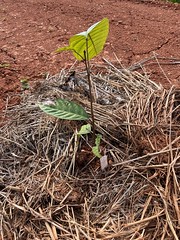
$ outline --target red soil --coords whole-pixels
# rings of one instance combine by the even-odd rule
[[[180,86],[180,19],[180,5],[176,4],[166,3],[162,1],[136,0],[81,0],[77,1],[67,0],[1,0],[0,13],[0,84],[0,109],[3,108],[8,100],[12,104],[17,103],[18,99],[14,95],[14,93],[20,91],[20,80],[23,78],[28,78],[30,82],[35,80],[42,79],[47,72],[51,74],[57,73],[63,68],[69,67],[74,61],[70,54],[64,53],[61,55],[56,55],[52,52],[60,46],[67,45],[70,36],[85,30],[92,24],[106,17],[110,19],[110,31],[107,43],[103,52],[95,61],[100,61],[104,57],[113,61],[115,60],[114,53],[125,67],[129,67],[139,61],[152,57],[155,53],[159,56],[169,58],[164,59],[160,69],[155,60],[156,64],[145,65],[145,70],[151,75],[151,79],[161,83],[166,87],[173,85]],[[168,59],[172,59],[173,63]],[[167,76],[164,75],[163,70]]]

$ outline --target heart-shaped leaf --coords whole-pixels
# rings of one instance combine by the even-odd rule
[[[63,52],[61,51],[69,50],[73,51],[73,53],[77,60],[90,60],[101,52],[103,48],[107,38],[109,30],[109,21],[106,17],[100,21],[92,25],[88,30],[75,35],[70,38],[69,42],[69,46],[57,49],[56,52]]]

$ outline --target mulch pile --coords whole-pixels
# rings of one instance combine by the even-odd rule
[[[0,239],[34,239],[38,240],[47,239],[75,240],[92,239],[100,240],[111,239],[133,240],[138,239],[174,239],[178,240],[180,236],[180,148],[180,117],[179,112],[180,94],[178,90],[173,87],[167,90],[152,81],[146,73],[124,69],[106,61],[105,65],[93,66],[91,70],[94,85],[95,101],[94,105],[96,124],[96,131],[102,135],[101,146],[101,153],[108,155],[108,167],[102,171],[98,158],[91,153],[92,133],[79,139],[76,133],[84,122],[61,120],[47,115],[40,110],[38,103],[59,98],[64,98],[75,101],[84,107],[90,114],[90,103],[82,88],[68,91],[62,88],[72,70],[76,69],[76,78],[87,83],[86,73],[82,69],[74,66],[68,71],[63,70],[55,76],[50,76],[22,94],[20,104],[16,106],[7,106],[3,114],[4,123],[0,130]]]

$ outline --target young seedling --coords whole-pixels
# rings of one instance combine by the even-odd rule
[[[100,159],[100,163],[101,169],[102,171],[106,169],[108,166],[108,162],[107,155],[102,155],[100,152],[100,142],[102,138],[102,135],[98,134],[97,135],[95,141],[95,145],[92,149],[93,154]]]
[[[101,52],[103,48],[107,38],[109,30],[109,21],[106,17],[100,21],[92,25],[88,30],[75,35],[70,38],[69,42],[69,46],[63,47],[56,50],[57,54],[63,51],[72,51],[74,56],[76,59],[84,62],[87,74],[88,81],[89,87],[89,92],[91,108],[92,127],[93,133],[93,139],[95,142],[95,123],[93,107],[93,99],[91,78],[90,67],[90,60]],[[53,103],[43,103],[38,106],[46,113],[61,119],[76,120],[87,120],[89,117],[85,110],[82,107],[75,103],[64,99],[58,99]]]
[[[95,139],[95,123],[93,105],[93,100],[94,98],[92,92],[91,74],[90,71],[90,60],[101,52],[103,48],[107,38],[109,30],[109,21],[106,17],[100,21],[92,25],[88,30],[75,35],[70,38],[69,42],[69,46],[58,48],[55,52],[59,53],[63,51],[72,51],[74,56],[76,59],[84,62],[87,74],[88,81],[89,87],[89,92],[91,108],[92,127],[93,131],[93,139]]]

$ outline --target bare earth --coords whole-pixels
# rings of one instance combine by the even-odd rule
[[[145,64],[145,70],[151,77],[151,79],[161,83],[166,87],[173,85],[180,87],[180,5],[176,4],[167,3],[160,1],[136,0],[81,0],[77,1],[67,0],[1,0],[0,11],[0,110],[4,107],[8,99],[11,104],[16,103],[17,99],[13,97],[14,93],[20,91],[20,79],[27,78],[31,81],[29,82],[44,78],[45,73],[56,74],[63,68],[67,68],[73,64],[73,59],[70,54],[65,53],[58,55],[54,54],[54,50],[61,46],[67,45],[69,37],[75,34],[85,30],[92,24],[106,17],[110,19],[110,31],[107,43],[103,52],[95,61],[101,62],[103,57],[112,61],[116,60],[115,55],[126,68],[146,58],[150,58],[156,54],[166,59],[161,59],[161,69],[158,65],[156,60],[150,64]]]

